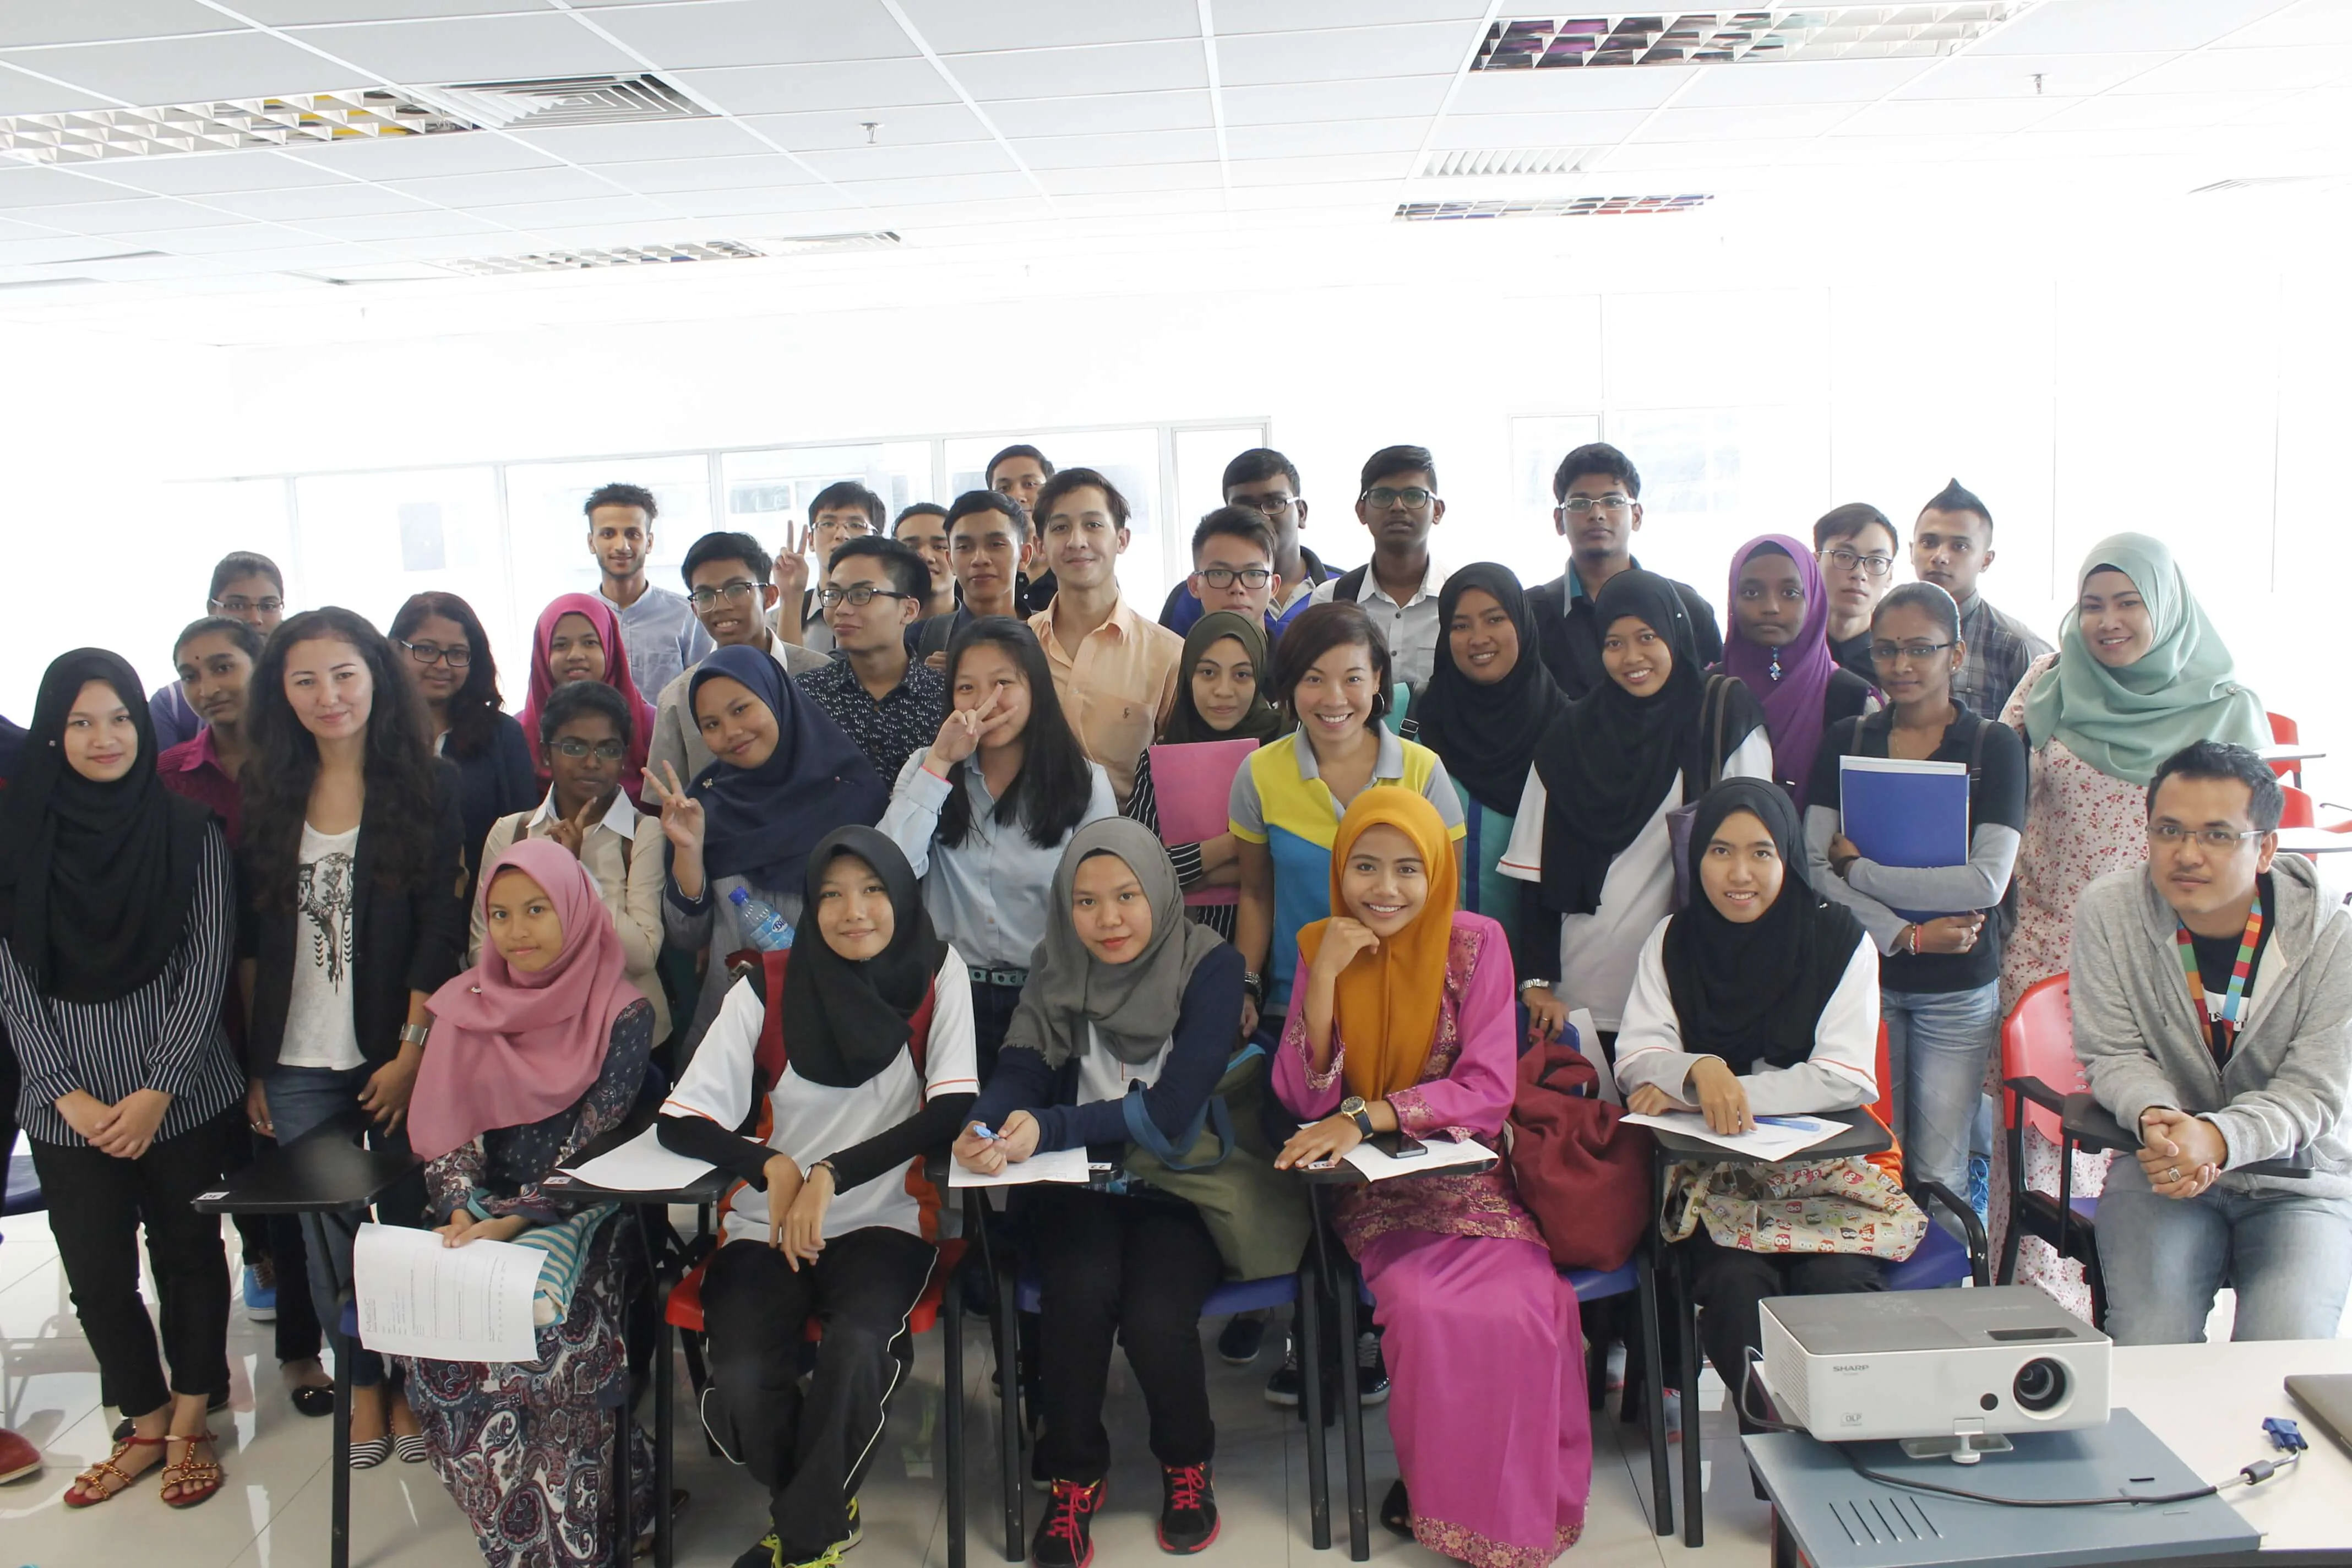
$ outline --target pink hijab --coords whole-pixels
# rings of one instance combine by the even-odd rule
[[[550,770],[540,741],[540,714],[556,687],[549,666],[549,643],[557,622],[566,614],[581,614],[593,628],[607,658],[604,682],[618,690],[633,715],[632,731],[619,784],[634,804],[642,805],[642,775],[657,712],[633,681],[618,617],[606,602],[592,593],[558,595],[541,613],[535,626],[529,672],[528,698],[520,720],[541,785],[550,783]]]
[[[421,1158],[434,1159],[493,1129],[530,1125],[574,1105],[597,1079],[606,1057],[613,1023],[641,994],[625,980],[622,945],[592,873],[567,850],[551,840],[528,837],[518,841],[484,870],[477,897],[485,903],[499,872],[510,868],[526,873],[548,892],[562,926],[563,950],[552,963],[533,974],[514,972],[488,941],[478,963],[445,984],[430,998],[433,1028],[409,1106],[411,1147]]]

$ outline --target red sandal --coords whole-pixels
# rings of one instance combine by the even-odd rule
[[[194,1458],[196,1445],[215,1443],[215,1436],[208,1430],[194,1435],[169,1435],[164,1440],[167,1444],[180,1443],[188,1445],[185,1457],[163,1468],[160,1479],[163,1490],[176,1486],[183,1489],[177,1495],[163,1498],[166,1505],[179,1510],[197,1506],[223,1489],[226,1474],[217,1460],[203,1461]]]
[[[117,1440],[107,1459],[96,1462],[77,1476],[74,1483],[62,1496],[65,1506],[77,1509],[93,1506],[128,1490],[134,1482],[148,1472],[143,1470],[135,1476],[122,1470],[117,1463],[136,1447],[163,1447],[168,1439],[162,1437],[148,1438],[131,1435]],[[104,1476],[110,1476],[120,1484],[106,1491],[94,1491],[91,1487]]]

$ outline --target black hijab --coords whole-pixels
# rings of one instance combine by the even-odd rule
[[[852,1088],[866,1082],[888,1067],[909,1041],[911,1020],[922,1005],[946,952],[922,904],[919,885],[901,850],[872,826],[852,826],[835,829],[819,841],[806,858],[803,933],[793,949],[782,995],[791,1066],[802,1078],[830,1088]],[[894,918],[894,933],[882,953],[859,962],[836,954],[816,928],[820,884],[832,861],[845,855],[869,865],[887,890]]]
[[[1421,716],[1419,741],[1436,752],[1451,776],[1488,811],[1507,817],[1517,814],[1538,744],[1567,709],[1568,700],[1541,658],[1538,628],[1517,576],[1502,565],[1479,562],[1454,572],[1441,590],[1438,616],[1440,643],[1431,679],[1415,705]],[[1513,622],[1518,639],[1517,663],[1499,681],[1481,684],[1454,663],[1449,629],[1464,592],[1474,588],[1490,595]]]
[[[793,683],[772,657],[759,649],[739,645],[718,649],[700,663],[689,679],[687,710],[691,718],[695,696],[709,679],[720,675],[737,680],[770,709],[777,722],[779,740],[767,762],[745,769],[715,760],[697,775],[688,789],[706,809],[705,867],[709,878],[740,875],[758,889],[783,892],[802,878],[813,844],[828,827],[844,823],[870,824],[878,820],[889,800],[888,787],[846,733]]]
[[[15,776],[0,798],[0,931],[44,995],[89,1005],[119,1000],[160,975],[183,939],[212,813],[205,806],[167,791],[157,773],[155,736],[148,704],[131,666],[110,651],[83,647],[60,656],[45,672]],[[140,753],[124,777],[104,784],[87,779],[68,763],[61,746],[69,713],[85,683],[100,680],[114,689],[134,724]]]
[[[1265,744],[1283,733],[1286,720],[1269,704],[1266,694],[1272,675],[1267,636],[1263,623],[1229,611],[1205,613],[1185,635],[1175,702],[1160,739],[1166,744],[1249,739]],[[1234,726],[1223,731],[1212,727],[1199,713],[1192,693],[1192,672],[1212,645],[1227,637],[1240,642],[1251,665],[1255,684],[1252,700]]]
[[[1844,907],[1822,901],[1804,879],[1801,839],[1795,808],[1784,792],[1769,781],[1734,778],[1712,789],[1697,805],[1691,844],[1695,861],[1702,858],[1723,822],[1734,813],[1748,812],[1763,822],[1784,864],[1783,882],[1772,905],[1757,920],[1744,924],[1727,919],[1703,890],[1696,890],[1689,906],[1671,918],[1663,942],[1664,966],[1685,1053],[1717,1056],[1738,1075],[1763,1066],[1787,1068],[1812,1054],[1821,1016],[1852,961],[1862,934],[1857,921]]]

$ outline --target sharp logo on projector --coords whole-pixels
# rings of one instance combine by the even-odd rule
[[[1760,1306],[1761,1377],[1780,1416],[1822,1440],[1835,1441],[1903,1439],[1915,1456],[1946,1454],[1962,1462],[2009,1447],[2005,1434],[2096,1426],[2109,1420],[2109,1338],[2030,1286],[1995,1289],[1772,1298]]]

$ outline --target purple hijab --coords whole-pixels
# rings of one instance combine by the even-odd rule
[[[1723,671],[1740,679],[1761,702],[1773,747],[1775,777],[1788,787],[1801,816],[1806,807],[1808,789],[1823,728],[1826,690],[1837,666],[1826,639],[1827,603],[1825,588],[1811,551],[1789,535],[1765,535],[1750,541],[1734,553],[1730,569]],[[1745,563],[1769,545],[1791,559],[1804,590],[1805,612],[1797,637],[1778,651],[1750,641],[1740,631],[1737,610],[1740,574]],[[1769,672],[1777,651],[1780,674],[1776,682]]]

